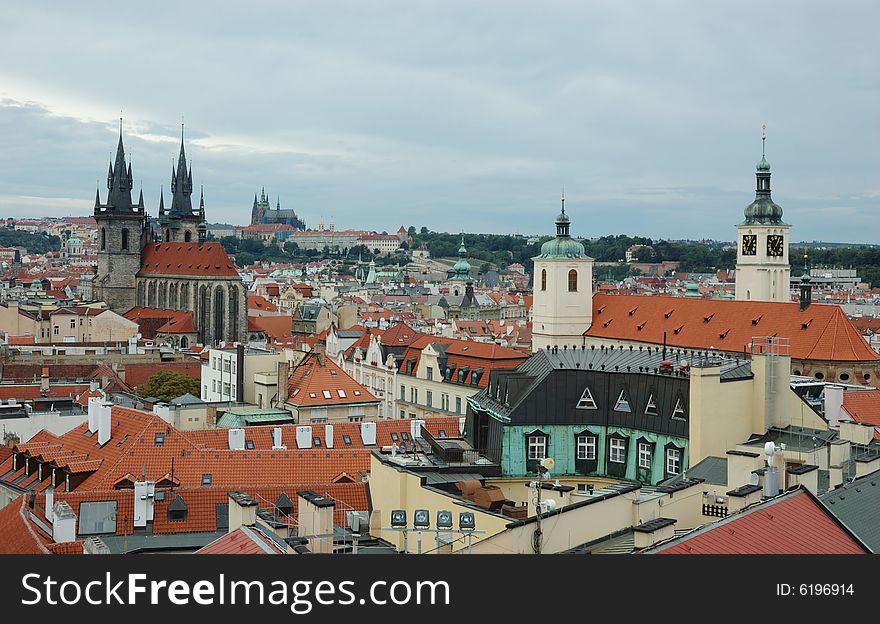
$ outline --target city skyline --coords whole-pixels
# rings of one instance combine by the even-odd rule
[[[202,5],[186,5],[171,22],[160,14],[131,17],[61,5],[52,12],[21,6],[7,12],[16,26],[0,44],[7,57],[27,47],[28,53],[0,71],[0,123],[8,142],[0,163],[0,213],[11,217],[90,215],[96,182],[104,195],[103,173],[115,147],[120,107],[125,120],[125,146],[133,164],[136,191],[143,187],[147,212],[156,217],[161,185],[167,192],[183,114],[195,186],[204,186],[208,222],[247,223],[254,193],[262,188],[313,226],[333,220],[338,226],[392,231],[401,224],[446,231],[550,233],[563,186],[573,234],[588,237],[622,233],[660,238],[734,240],[734,227],[754,195],[754,167],[760,156],[761,124],[767,124],[767,157],[772,166],[774,199],[783,207],[795,241],[830,240],[869,244],[880,221],[880,187],[876,166],[878,82],[870,64],[880,50],[869,29],[872,3],[847,3],[828,16],[801,5],[748,3],[719,9],[675,3],[660,8],[606,7],[499,5],[466,10],[456,6],[432,9],[388,3],[365,8],[344,3],[307,11],[301,6],[263,5],[209,15]],[[70,49],[71,34],[102,33],[92,46]],[[24,41],[40,29],[45,44],[30,50]],[[271,7],[273,28],[262,22]]]

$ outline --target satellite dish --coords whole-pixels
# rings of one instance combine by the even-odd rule
[[[764,451],[768,458],[772,457],[775,454],[776,450],[775,444],[771,440],[764,444]]]
[[[750,477],[750,485],[758,485],[759,478],[757,474],[753,473],[752,473]]]
[[[545,513],[553,511],[557,508],[557,502],[553,499],[548,499],[542,502],[543,509],[544,514]]]
[[[541,467],[546,471],[551,471],[555,466],[555,461],[549,457],[545,457],[541,462]]]

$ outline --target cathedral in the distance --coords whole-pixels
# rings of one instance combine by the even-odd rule
[[[155,238],[145,210],[142,189],[137,204],[132,202],[133,177],[130,163],[126,165],[121,122],[115,161],[108,170],[106,203],[102,203],[99,189],[96,195],[94,215],[98,228],[97,272],[93,284],[94,299],[105,301],[115,312],[123,314],[135,307],[156,308],[186,312],[199,341],[204,345],[245,340],[247,325],[246,292],[234,263],[219,242],[206,242],[205,203],[202,191],[198,210],[194,212],[191,198],[193,187],[191,167],[187,168],[183,136],[176,170],[172,171],[170,209],[165,209],[164,190],[160,193],[159,220],[162,241]]]
[[[280,205],[280,196],[276,201],[276,207],[272,209],[268,196],[263,187],[259,200],[255,194],[251,217],[251,225],[266,224],[276,224],[289,225],[298,230],[305,230],[305,223],[298,217],[293,209],[282,209]]]

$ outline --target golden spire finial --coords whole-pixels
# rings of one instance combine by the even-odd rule
[[[562,212],[564,213],[565,194],[564,191],[564,184],[562,187],[561,201],[562,207]]]
[[[766,156],[765,155],[765,151],[764,149],[766,138],[766,124],[762,124],[762,133],[761,137],[762,143],[762,157]]]

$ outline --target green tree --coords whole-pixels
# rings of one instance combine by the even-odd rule
[[[198,397],[200,393],[199,380],[183,373],[171,370],[159,371],[151,376],[147,382],[136,389],[136,393],[142,397],[156,397],[168,401],[187,393]]]

